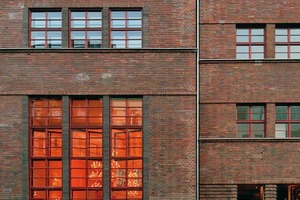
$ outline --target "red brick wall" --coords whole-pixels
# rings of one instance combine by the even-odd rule
[[[196,47],[196,1],[192,0],[184,0],[186,1],[179,0],[165,1],[143,0],[145,1],[137,0],[129,0],[125,1],[111,0],[44,0],[13,0],[15,1],[7,0],[1,0],[0,15],[2,17],[0,23],[0,32],[2,36],[0,40],[0,48],[17,48],[22,47],[22,14],[23,8],[44,8],[51,7],[60,8],[64,7],[71,8],[102,7],[119,8],[126,8],[147,7],[149,12],[148,17],[149,29],[149,48],[172,48],[174,47],[179,48]]]
[[[22,181],[22,153],[21,149],[22,149],[21,121],[22,110],[21,101],[21,97],[15,96],[0,96],[0,109],[1,113],[0,118],[0,148],[1,152],[0,161],[0,199],[21,199],[22,184],[21,179]]]
[[[196,120],[195,103],[196,99],[192,96],[188,97],[180,96],[152,96],[150,99],[150,107],[149,111],[150,125],[150,160],[149,164],[150,168],[149,172],[150,176],[150,189],[151,199],[159,200],[164,199],[195,199],[196,191],[196,141]]]

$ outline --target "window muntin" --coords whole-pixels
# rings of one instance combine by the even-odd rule
[[[292,27],[284,27],[280,28],[276,28],[275,33],[275,58],[282,59],[287,59],[291,58],[292,59],[296,58],[300,58],[300,28]]]
[[[33,98],[30,102],[30,141],[30,182],[30,199],[49,199],[62,198],[62,122],[62,103],[60,99],[38,99]]]
[[[70,177],[71,199],[102,199],[102,176],[103,168],[102,157],[103,153],[102,138],[102,98],[84,98],[82,99],[71,99],[71,142],[70,146],[71,148],[70,152],[71,156],[70,167]]]
[[[114,48],[141,48],[142,46],[142,12],[140,11],[111,11],[111,47]]]
[[[30,32],[29,36],[30,36],[29,46],[32,48],[61,48],[61,40],[62,16],[60,11],[31,11],[30,14]]]
[[[276,105],[276,117],[275,134],[275,138],[279,138],[300,137],[300,105]]]
[[[71,15],[70,30],[70,46],[74,48],[101,48],[102,40],[102,12],[98,10],[90,10],[86,11],[71,11]]]
[[[236,58],[239,59],[263,59],[264,57],[264,29],[262,28],[237,28],[236,33]]]
[[[243,138],[261,138],[265,137],[265,109],[263,105],[238,105],[237,108],[237,127],[238,135],[236,136]]]
[[[111,199],[142,199],[142,186],[143,162],[142,160],[143,156],[142,127],[142,98],[111,98],[111,141],[110,145],[111,153],[110,163],[111,171],[110,175]]]

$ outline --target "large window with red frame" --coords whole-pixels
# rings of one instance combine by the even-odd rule
[[[296,58],[300,58],[300,28],[298,27],[276,27],[275,32],[275,58],[280,59],[287,59],[291,58],[292,59]]]
[[[29,46],[32,48],[61,48],[61,42],[62,38],[61,34],[62,22],[62,18],[61,11],[55,10],[52,10],[48,11],[31,11],[30,14],[30,21]]]
[[[111,98],[110,107],[111,108],[110,123],[111,128],[110,131],[110,151],[111,155],[110,160],[110,178],[111,198],[112,200],[117,199],[142,199],[142,193],[143,187],[142,183],[143,175],[143,160],[142,162],[143,154],[143,145],[142,141],[143,137],[142,126],[142,98]]]
[[[70,14],[70,20],[71,18],[70,25],[70,38],[71,38],[70,42],[70,46],[74,48],[101,48],[102,30],[102,14],[100,10],[89,10],[85,11],[79,10],[72,10]]]
[[[62,199],[62,103],[61,99],[47,99],[33,98],[30,102],[30,140],[29,144],[30,154],[30,193],[30,199],[44,199],[42,200],[58,199]]]
[[[141,48],[142,46],[142,11],[138,10],[126,11],[118,10],[114,10],[112,11],[111,12],[111,26],[110,24],[111,32],[111,47],[114,48]]]
[[[280,105],[276,105],[276,118],[275,133],[275,137],[278,138],[299,137],[300,137],[300,105],[294,104],[289,105],[279,104]]]
[[[265,137],[265,106],[263,105],[237,105],[237,128],[238,134],[237,136],[241,138],[261,138]]]
[[[76,200],[96,200],[103,198],[102,191],[102,178],[103,176],[102,171],[103,167],[102,158],[102,108],[102,98],[93,98],[89,98],[71,99],[71,137],[70,152],[71,156],[70,165],[70,177],[71,199]]]
[[[239,59],[263,59],[264,57],[264,45],[265,47],[264,38],[264,28],[262,27],[237,27],[236,32],[236,58]]]

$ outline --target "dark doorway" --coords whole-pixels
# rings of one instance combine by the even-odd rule
[[[263,194],[264,196],[264,186],[262,185],[238,185],[238,200],[262,200],[264,199]]]

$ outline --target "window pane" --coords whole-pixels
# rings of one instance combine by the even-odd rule
[[[299,29],[294,28],[290,29],[290,34],[293,35],[300,35],[300,29]]]
[[[142,21],[140,20],[128,20],[128,28],[141,28],[142,26]]]
[[[300,53],[290,53],[290,58],[295,59],[299,59],[300,57]]]
[[[61,31],[49,31],[48,34],[48,39],[61,39]]]
[[[287,41],[287,36],[275,36],[275,42],[287,42],[288,40]]]
[[[287,29],[276,29],[275,32],[276,37],[278,35],[287,35],[288,33]]]
[[[290,48],[291,52],[296,52],[300,53],[300,46],[298,45],[293,45],[295,46],[290,46]]]
[[[238,124],[238,137],[245,138],[249,137],[249,124]]]
[[[128,13],[128,18],[131,19],[141,19],[142,17],[141,13],[142,15],[141,11],[128,11],[127,15]]]
[[[46,17],[46,16],[45,12],[32,12],[31,16],[33,20],[34,19],[45,19]]]
[[[275,137],[278,138],[286,138],[287,136],[287,126],[288,128],[287,124],[276,124],[275,127]]]
[[[88,21],[87,23],[87,27],[90,28],[101,28],[102,24],[100,20],[91,20],[93,21]]]
[[[101,39],[101,31],[88,31],[87,34],[88,39]]]
[[[262,106],[252,106],[252,119],[255,120],[264,120],[264,107]]]
[[[275,49],[276,52],[288,52],[288,47],[286,46],[276,46]]]
[[[85,26],[85,22],[83,19],[82,21],[76,20],[77,21],[72,21],[71,23],[71,27],[74,28],[84,28]]]
[[[247,53],[249,52],[249,46],[237,46],[236,48],[236,52],[240,52]]]
[[[87,18],[90,19],[101,19],[101,12],[99,11],[90,11],[88,12],[87,13]]]
[[[252,52],[264,52],[264,47],[262,46],[252,46]]]
[[[128,31],[128,39],[141,39],[142,35],[141,31]]]
[[[237,42],[249,42],[249,36],[237,36]]]
[[[264,57],[264,53],[252,53],[251,56],[252,56],[251,59],[263,59]]]
[[[300,120],[300,106],[291,106],[291,120]]]
[[[291,42],[299,42],[300,40],[300,36],[291,36],[290,39]]]
[[[55,20],[62,19],[61,12],[48,12],[48,20]]]
[[[125,41],[123,40],[112,40],[112,48],[125,48]]]
[[[112,19],[125,19],[125,12],[123,11],[112,11],[111,14]]]
[[[286,53],[276,53],[275,56],[276,59],[287,59],[288,58],[288,54]]]
[[[129,40],[128,43],[128,48],[141,48],[142,46],[142,41],[140,40]]]
[[[45,39],[45,32],[43,31],[32,31],[31,34],[31,39],[35,39],[33,40],[40,39]]]
[[[300,124],[291,124],[291,137],[300,137]]]
[[[125,20],[112,20],[112,28],[125,28]]]
[[[74,19],[85,19],[85,12],[76,12],[78,11],[74,12],[75,11],[71,12],[71,18]]]
[[[45,28],[46,22],[44,21],[32,21],[31,23],[31,27],[34,28]]]
[[[257,138],[263,138],[264,136],[264,124],[253,124],[252,127],[252,137]]]
[[[59,20],[55,20],[57,21],[48,21],[48,28],[61,28],[62,26],[62,22]]]
[[[264,29],[252,29],[252,35],[264,35]]]
[[[242,54],[244,53],[237,53],[236,56],[237,59],[249,59],[249,54],[247,53]]]
[[[237,35],[249,35],[249,29],[237,29],[237,33],[236,31]]]
[[[88,47],[91,48],[101,48],[101,40],[89,40],[88,43]]]
[[[71,34],[71,39],[85,39],[85,32],[83,31],[72,31]]]
[[[125,39],[125,31],[112,31],[112,39]]]
[[[251,37],[252,42],[264,42],[264,36],[252,36],[252,39]]]

